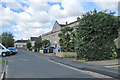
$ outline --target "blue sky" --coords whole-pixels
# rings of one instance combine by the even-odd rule
[[[2,25],[0,25],[0,33],[8,31],[12,32],[14,35],[15,40],[22,39],[29,39],[29,38],[34,36],[38,36],[47,32],[51,31],[51,30],[53,26],[55,21],[57,20],[59,23],[64,24],[65,24],[66,21],[68,21],[68,23],[75,21],[78,16],[80,17],[82,13],[96,9],[98,10],[96,11],[102,11],[106,9],[108,9],[116,12],[116,16],[117,14],[118,16],[117,7],[118,9],[117,2],[104,2],[104,0],[101,0],[101,2],[97,2],[94,0],[88,1],[90,2],[86,2],[79,0],[73,0],[69,1],[69,0],[54,1],[52,2],[49,0],[48,1],[46,0],[44,2],[40,0],[11,0],[8,2],[7,0],[5,0],[0,1],[0,10],[2,10],[2,15],[0,15],[1,18],[2,16]]]

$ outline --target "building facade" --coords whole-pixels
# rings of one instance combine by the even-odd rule
[[[14,47],[19,48],[27,48],[27,44],[28,40],[18,40],[14,43]]]
[[[42,40],[47,39],[45,40],[50,40],[50,43],[52,47],[55,47],[60,46],[59,43],[59,39],[58,34],[62,31],[60,31],[63,27],[67,26],[71,27],[75,27],[78,26],[79,22],[79,18],[80,19],[78,16],[77,21],[75,21],[71,23],[68,24],[66,21],[66,24],[60,24],[56,21],[55,21],[52,31],[49,32],[42,35]],[[119,36],[115,41],[116,47],[120,49],[120,30],[119,32]]]
[[[120,49],[120,32],[119,30],[119,35],[117,39],[115,40],[116,48]]]
[[[52,31],[49,32],[42,35],[42,40],[46,40],[44,39],[49,40],[50,40],[50,45],[53,47],[61,46],[59,44],[59,39],[58,34],[62,31],[60,31],[63,27],[67,26],[72,27],[78,26],[77,25],[80,23],[78,22],[80,18],[78,17],[76,21],[73,22],[68,24],[66,21],[66,24],[60,24],[56,21],[55,21]]]

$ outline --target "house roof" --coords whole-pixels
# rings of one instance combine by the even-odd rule
[[[60,26],[62,28],[66,26],[69,26],[70,25],[78,22],[80,18],[78,16],[77,21],[72,22],[68,24],[60,24],[56,21],[54,22],[57,22]],[[59,31],[60,30],[53,32],[51,31],[47,33],[41,35],[44,36],[45,36]]]
[[[58,24],[62,27],[67,26],[64,24]]]
[[[27,40],[17,40],[16,43],[27,43],[29,41]]]
[[[42,40],[41,36],[37,37],[30,37],[31,41],[34,41],[40,39],[38,40]]]

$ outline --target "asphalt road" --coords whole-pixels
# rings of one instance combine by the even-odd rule
[[[7,78],[96,78],[92,76],[91,76],[76,70],[69,68],[66,67],[55,63],[50,61],[48,56],[45,56],[40,54],[27,51],[20,49],[19,49],[17,54],[15,55],[5,57],[7,60],[8,58],[8,63]]]

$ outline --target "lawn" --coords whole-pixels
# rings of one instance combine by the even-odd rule
[[[0,58],[0,64],[5,63],[5,60]]]

